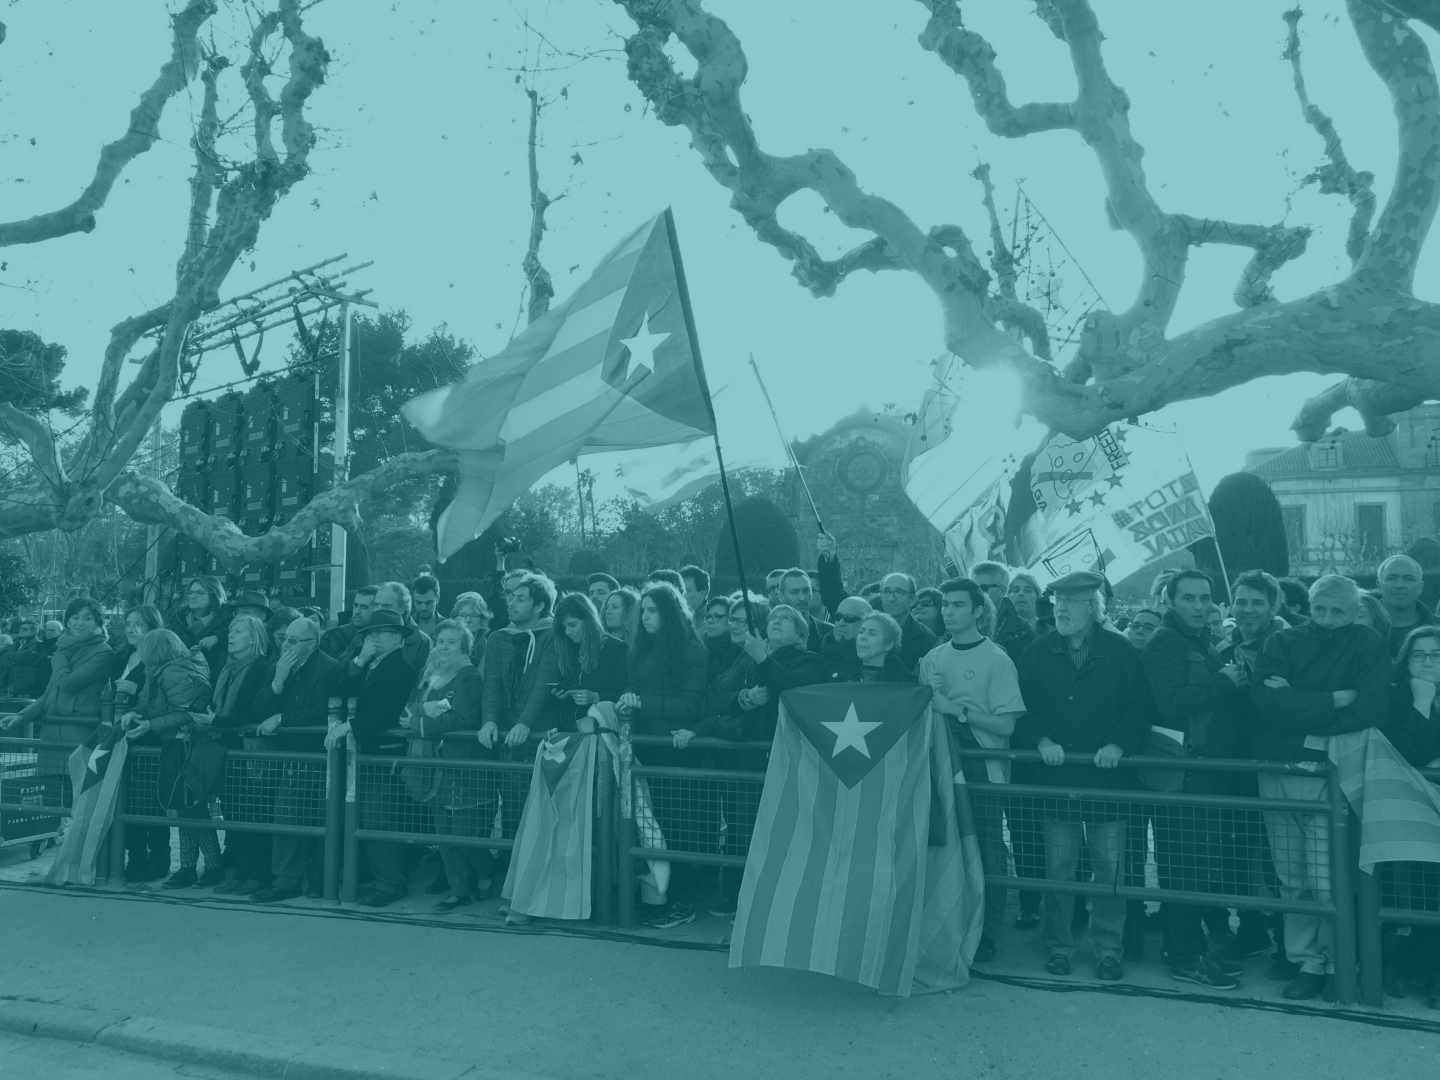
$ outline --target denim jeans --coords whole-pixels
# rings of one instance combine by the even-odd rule
[[[1073,882],[1083,844],[1087,848],[1096,884],[1117,886],[1123,883],[1126,847],[1126,824],[1124,820],[1088,821],[1047,818],[1043,822],[1047,878],[1052,881]],[[1092,949],[1096,960],[1120,957],[1126,913],[1125,900],[1117,895],[1097,895],[1090,896],[1091,911],[1090,930]],[[1068,893],[1046,893],[1042,907],[1042,937],[1049,954],[1068,954],[1075,945],[1072,924],[1075,896]]]
[[[1281,898],[1330,902],[1330,829],[1325,778],[1262,773],[1258,778],[1261,798],[1315,802],[1316,812],[1264,811],[1264,816]],[[1322,915],[1284,913],[1284,943],[1287,956],[1307,974],[1333,974],[1333,923]]]

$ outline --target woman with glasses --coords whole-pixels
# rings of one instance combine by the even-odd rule
[[[229,613],[226,590],[217,577],[205,575],[191,580],[187,586],[177,618],[169,620],[171,627],[192,652],[203,656],[212,680],[217,677],[227,660],[228,623]]]
[[[1403,641],[1396,666],[1385,733],[1397,750],[1417,769],[1440,770],[1440,638],[1440,627],[1428,625],[1414,628]],[[1416,989],[1431,1009],[1440,1005],[1440,927],[1421,925],[1412,926],[1409,941],[1388,933],[1384,952],[1385,992],[1398,997]],[[1400,862],[1381,864],[1382,893],[1397,896],[1401,907],[1431,912],[1440,911],[1440,864]]]

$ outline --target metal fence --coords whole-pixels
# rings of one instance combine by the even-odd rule
[[[1253,910],[1319,918],[1329,927],[1338,1000],[1380,1005],[1386,929],[1406,925],[1440,932],[1440,864],[1383,864],[1375,875],[1357,873],[1358,829],[1328,765],[1161,758],[1126,758],[1121,789],[1053,786],[1034,752],[963,750],[965,811],[981,845],[988,887],[995,890],[1191,905],[1208,913]],[[323,896],[331,901],[354,901],[365,843],[509,851],[535,769],[532,743],[475,760],[357,754],[343,746],[316,752],[231,749],[211,802],[197,810],[177,807],[159,747],[132,746],[109,846],[109,875],[119,877],[129,828],[165,826],[243,836],[299,838],[312,846],[323,869]],[[768,744],[697,739],[680,751],[670,738],[621,735],[615,757],[601,739],[595,796],[595,919],[603,924],[634,925],[638,870],[644,860],[742,871],[763,787]],[[0,846],[49,838],[70,809],[69,782],[56,767],[73,748],[32,739],[0,738]],[[987,782],[987,761],[1013,769],[1008,783]]]

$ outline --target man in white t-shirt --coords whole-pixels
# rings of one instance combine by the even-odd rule
[[[955,578],[941,585],[941,617],[948,639],[928,652],[919,663],[919,680],[933,690],[932,709],[945,723],[953,749],[1006,749],[1018,718],[1025,712],[1014,664],[1004,650],[979,632],[976,621],[985,610],[985,595],[976,581]],[[1008,761],[971,759],[960,760],[960,769],[970,787],[981,860],[987,873],[1005,874],[1009,855],[1003,839],[1003,800],[986,786],[1008,782]],[[983,935],[975,959],[983,963],[994,959],[998,934],[1003,924],[1007,897],[1004,887],[986,885]]]

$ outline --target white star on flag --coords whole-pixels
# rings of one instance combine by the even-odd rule
[[[643,368],[648,376],[654,369],[654,351],[671,336],[669,332],[653,333],[649,330],[648,321],[649,317],[648,312],[642,320],[642,324],[634,336],[621,339],[621,343],[628,348],[630,360],[626,376],[634,375],[638,370]]]
[[[871,756],[866,741],[868,734],[883,724],[876,722],[861,722],[852,701],[842,722],[822,722],[822,726],[830,730],[836,737],[836,742],[832,752],[832,758],[838,756],[845,748],[853,748],[868,758]]]

